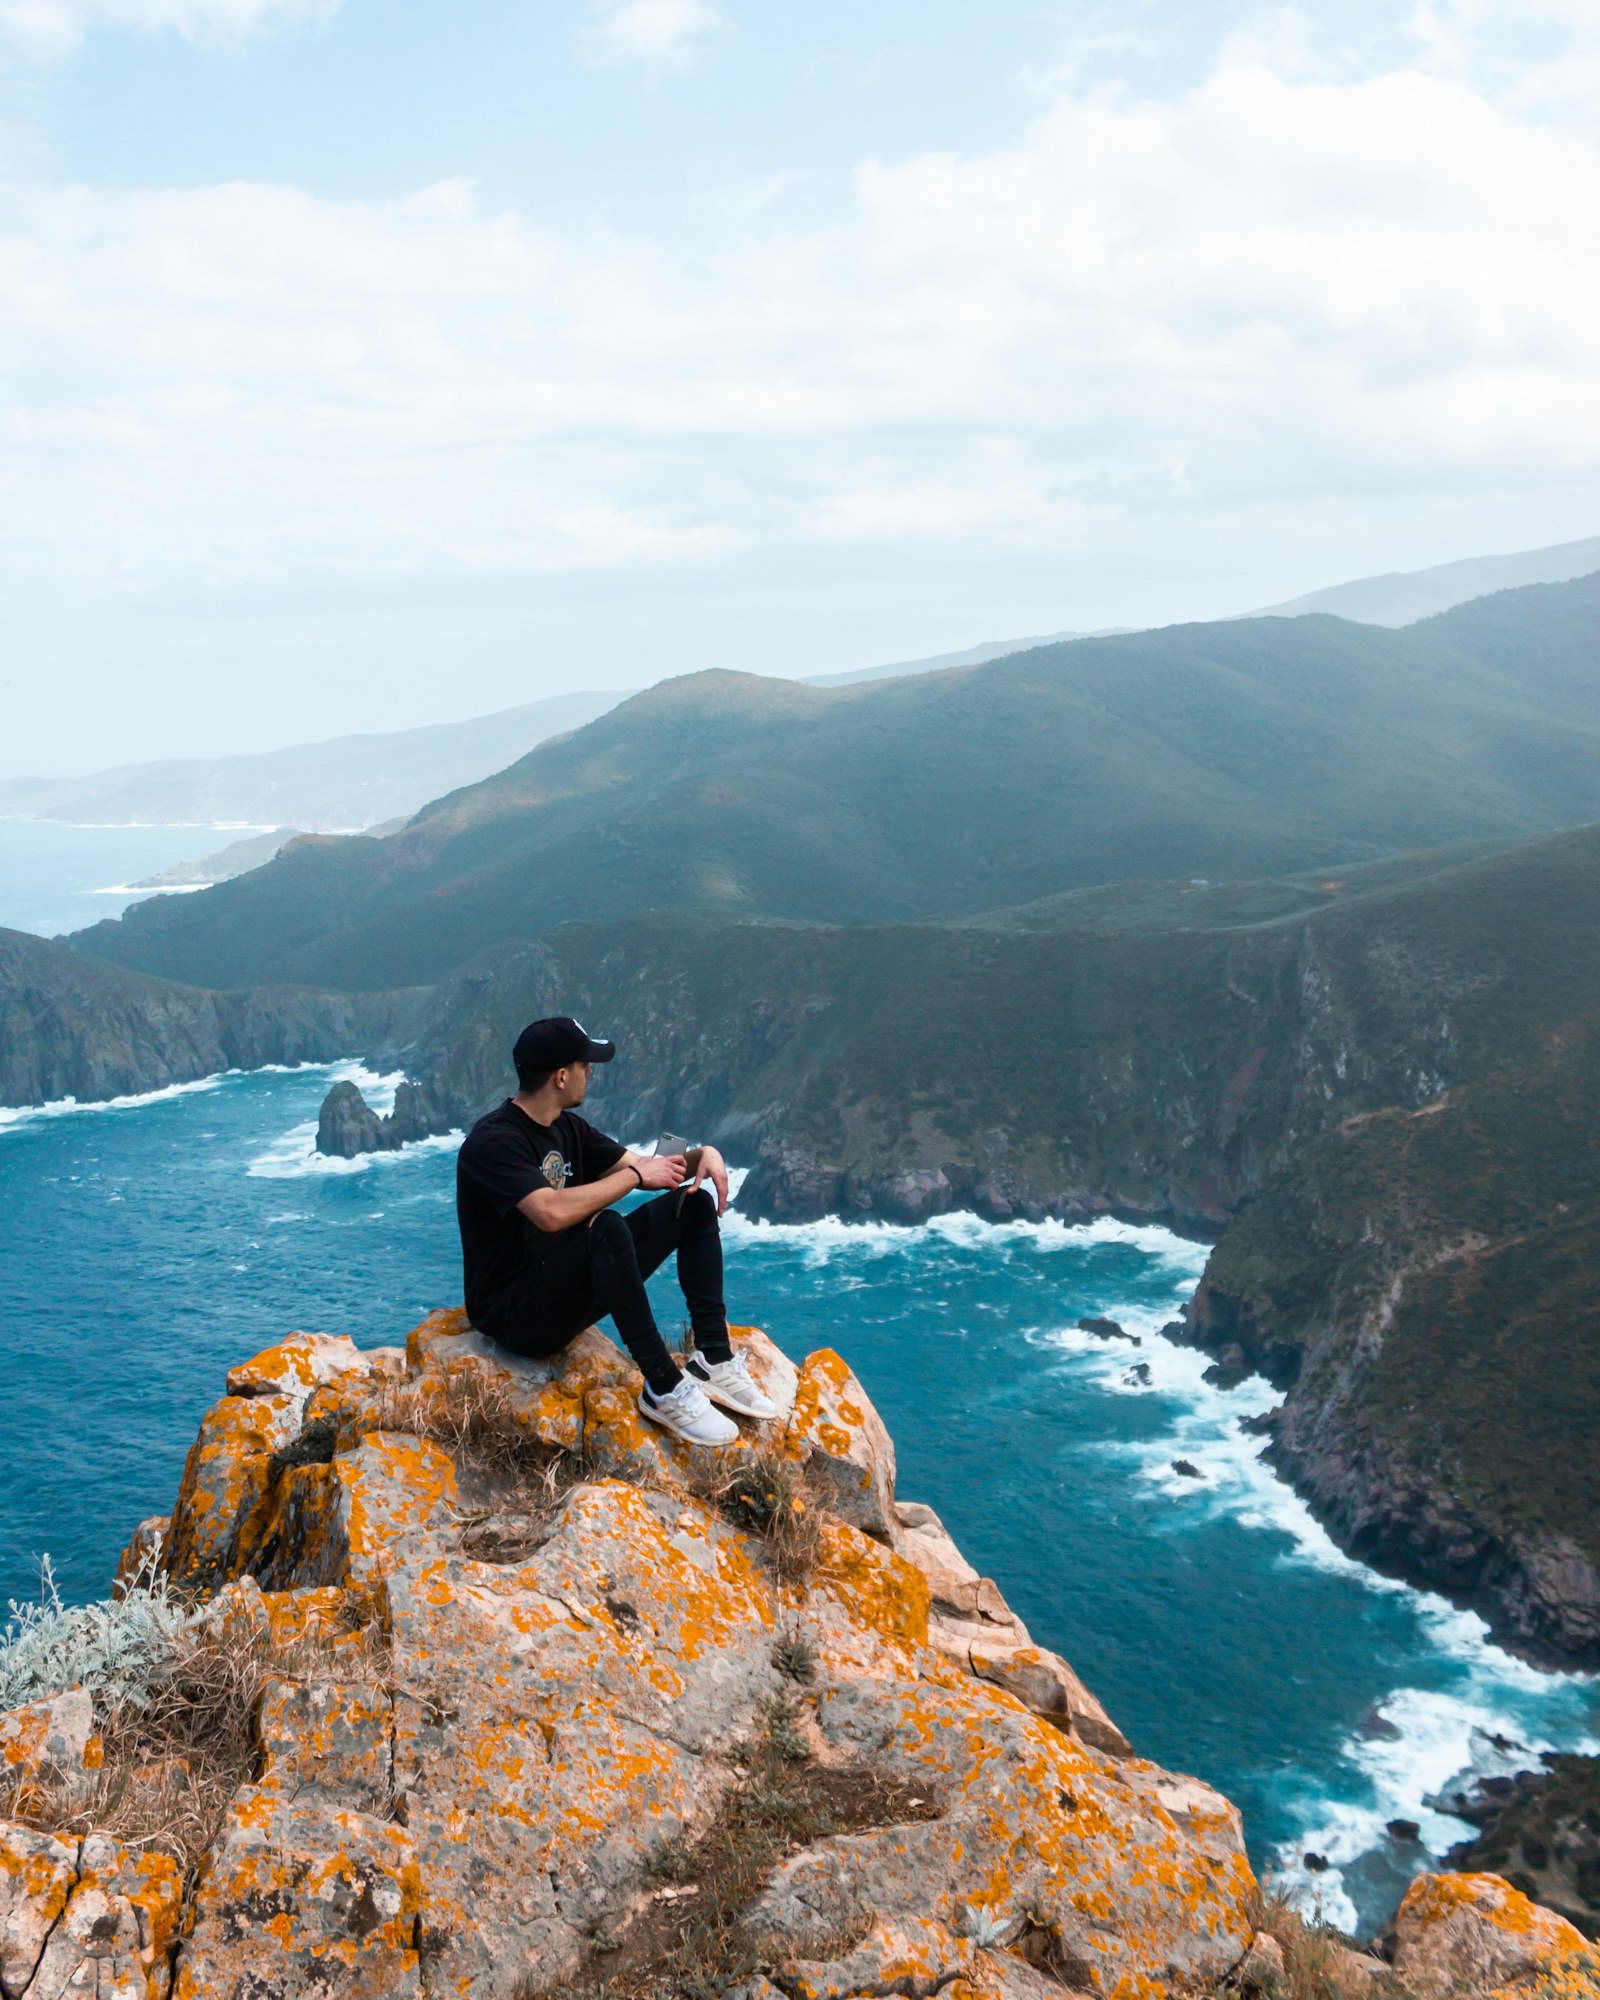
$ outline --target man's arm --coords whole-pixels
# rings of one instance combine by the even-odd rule
[[[682,1155],[659,1158],[626,1152],[613,1168],[598,1180],[567,1189],[540,1188],[525,1196],[516,1206],[540,1230],[555,1234],[584,1222],[638,1188],[665,1190],[679,1186],[687,1175],[687,1162]]]

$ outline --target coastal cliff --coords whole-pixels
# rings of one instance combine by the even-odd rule
[[[755,1328],[735,1332],[780,1417],[719,1454],[695,1453],[642,1424],[626,1358],[592,1328],[551,1362],[504,1357],[452,1311],[432,1313],[401,1346],[360,1352],[345,1338],[299,1333],[234,1368],[191,1449],[171,1515],[140,1523],[122,1560],[117,1601],[26,1623],[0,1652],[0,1735],[0,1990],[7,2000],[308,2000],[592,1994],[599,2000],[1043,2000],[1271,1995],[1348,2000],[1387,1968],[1261,1897],[1246,1858],[1238,1813],[1212,1788],[1142,1760],[1064,1659],[1040,1647],[926,1508],[896,1497],[893,1443],[844,1360],[824,1349],[795,1367]],[[1574,1927],[1493,1874],[1419,1877],[1393,1926],[1391,1984],[1398,1996],[1565,2000],[1590,1992],[1597,1962]]]
[[[131,972],[86,957],[64,944],[0,928],[0,1105],[30,1106],[70,1098],[86,1103],[157,1090],[234,1068],[334,1060],[405,1033],[413,997],[406,994],[349,995],[275,986],[220,993]]]
[[[737,1334],[782,1419],[720,1454],[693,1453],[642,1424],[626,1357],[595,1331],[550,1363],[498,1358],[455,1312],[434,1314],[399,1348],[360,1353],[347,1340],[301,1334],[237,1367],[201,1427],[170,1517],[141,1525],[123,1572],[204,1605],[180,1639],[196,1684],[205,1652],[255,1663],[249,1753],[205,1788],[154,1726],[123,1715],[90,1750],[88,1702],[43,1701],[32,1777],[9,1755],[11,1825],[0,1821],[0,1938],[6,1994],[233,1995],[545,1993],[614,1978],[802,1999],[949,1988],[1013,2000],[1048,2000],[1065,1986],[1133,1996],[1222,1979],[1251,1945],[1255,1891],[1236,1811],[1210,1788],[1140,1760],[1066,1662],[1038,1645],[925,1509],[896,1499],[893,1444],[845,1362],[822,1350],[797,1369],[753,1328]]]

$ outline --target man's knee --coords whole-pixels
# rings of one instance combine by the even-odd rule
[[[625,1256],[632,1260],[634,1249],[633,1241],[624,1216],[614,1209],[606,1209],[599,1212],[588,1225],[592,1254],[600,1253]]]
[[[714,1189],[707,1185],[688,1193],[683,1200],[681,1212],[681,1223],[697,1231],[717,1228],[717,1199]]]

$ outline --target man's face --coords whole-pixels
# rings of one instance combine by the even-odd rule
[[[567,1066],[565,1073],[565,1083],[561,1090],[561,1100],[564,1108],[573,1108],[583,1103],[592,1072],[592,1064],[586,1061],[578,1061]]]

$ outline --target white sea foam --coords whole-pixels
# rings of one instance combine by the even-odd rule
[[[1303,1501],[1260,1459],[1261,1440],[1239,1426],[1275,1406],[1272,1387],[1255,1375],[1230,1390],[1203,1379],[1212,1357],[1164,1338],[1160,1311],[1134,1306],[1107,1310],[1141,1345],[1101,1340],[1074,1327],[1033,1334],[1031,1339],[1060,1353],[1106,1392],[1158,1394],[1172,1409],[1171,1427],[1158,1439],[1108,1441],[1099,1449],[1126,1462],[1151,1501],[1189,1511],[1196,1520],[1225,1514],[1244,1527],[1274,1534],[1282,1542],[1278,1559],[1337,1574],[1375,1593],[1402,1596],[1458,1679],[1452,1690],[1395,1687],[1374,1706],[1393,1733],[1351,1734],[1340,1748],[1350,1798],[1307,1795],[1299,1811],[1302,1831],[1278,1850],[1276,1868],[1304,1905],[1346,1929],[1356,1928],[1358,1914],[1341,1869],[1384,1845],[1390,1820],[1415,1821],[1422,1845],[1435,1857],[1472,1830],[1431,1800],[1458,1774],[1527,1767],[1544,1748],[1593,1751],[1598,1682],[1593,1676],[1545,1673],[1496,1646],[1483,1619],[1437,1595],[1374,1572],[1340,1551]],[[1332,1864],[1323,1872],[1304,1866],[1308,1851]],[[1148,1385],[1129,1380],[1139,1362],[1148,1374]],[[1197,1476],[1175,1470],[1176,1460],[1191,1466]]]
[[[88,893],[99,895],[144,899],[160,895],[193,893],[215,885],[208,882],[204,883],[170,884],[127,884],[109,885],[92,889]]]
[[[331,1082],[347,1077],[356,1080],[380,1114],[392,1109],[394,1089],[403,1072],[381,1077],[354,1060],[331,1063],[263,1064],[248,1070],[230,1069],[142,1093],[123,1095],[104,1100],[79,1100],[71,1096],[37,1105],[0,1107],[0,1135],[35,1121],[71,1115],[127,1111],[141,1109],[187,1095],[212,1091],[237,1078],[267,1074],[296,1074],[325,1073]]]
[[[1207,1250],[1158,1226],[1127,1224],[1105,1216],[1085,1225],[1058,1220],[992,1222],[969,1211],[952,1211],[918,1224],[847,1220],[833,1214],[811,1222],[789,1224],[747,1217],[732,1211],[724,1219],[724,1234],[736,1241],[756,1242],[799,1249],[812,1268],[845,1257],[880,1257],[934,1239],[963,1250],[1028,1249],[1045,1254],[1109,1244],[1127,1244],[1170,1266],[1184,1277],[1176,1291],[1187,1297],[1203,1269]]]
[[[80,1101],[70,1096],[38,1105],[0,1108],[0,1133],[17,1129],[34,1121],[88,1113],[121,1112],[140,1109],[184,1096],[211,1091],[219,1087],[231,1071],[175,1084],[148,1092],[119,1096],[104,1100]]]

